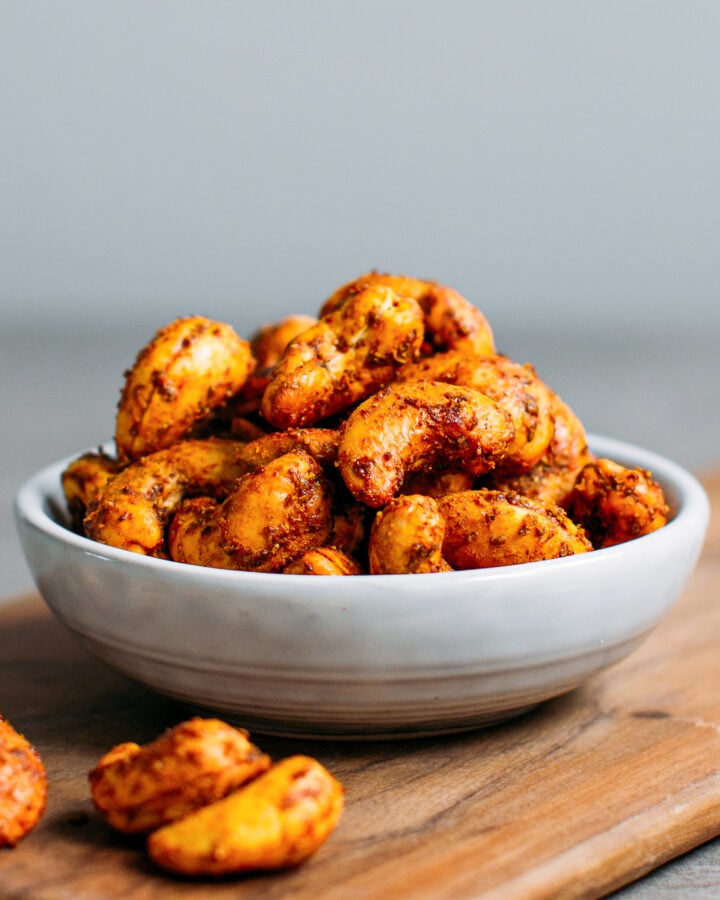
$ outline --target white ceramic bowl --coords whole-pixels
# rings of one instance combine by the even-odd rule
[[[569,690],[632,651],[679,596],[696,562],[707,527],[710,503],[695,477],[663,457],[615,440],[590,436],[595,454],[650,469],[665,489],[674,517],[663,529],[623,545],[566,558],[492,569],[421,575],[310,577],[215,570],[149,558],[89,541],[68,529],[59,477],[68,460],[61,461],[36,474],[17,492],[16,517],[24,552],[37,585],[48,606],[90,652],[119,671],[169,696],[234,719],[254,731],[293,735],[396,736],[460,730],[500,720]]]

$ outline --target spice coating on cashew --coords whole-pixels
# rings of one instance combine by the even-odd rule
[[[102,451],[85,453],[69,463],[61,474],[61,483],[73,526],[82,531],[83,520],[87,512],[109,480],[120,472],[123,467],[119,462]]]
[[[332,546],[328,546],[310,550],[284,568],[282,573],[289,574],[309,575],[316,576],[342,576],[362,574],[362,569],[358,562],[346,553]]]
[[[224,403],[243,386],[254,366],[249,342],[239,337],[229,325],[199,316],[177,319],[158,331],[152,341],[139,353],[132,369],[128,371],[117,412],[115,438],[118,457],[121,461],[133,460],[168,447],[184,436],[196,422]]]
[[[256,361],[256,371],[262,372],[275,366],[282,356],[289,342],[318,323],[317,318],[306,315],[292,315],[275,322],[264,325],[250,338],[251,353]]]
[[[500,490],[517,492],[542,502],[565,507],[577,477],[583,466],[594,457],[588,447],[585,429],[577,414],[555,393],[552,398],[551,411],[553,423],[553,437],[538,463],[527,472],[513,473],[499,471],[490,478],[487,486]]]
[[[240,445],[235,441],[211,440],[184,441],[132,463],[108,481],[95,500],[84,520],[85,533],[89,537],[102,543],[145,555],[166,557],[165,524],[177,506],[186,496],[198,494],[224,496],[236,480],[246,469],[236,461]]]
[[[245,472],[253,472],[275,459],[289,452],[300,450],[307,451],[323,468],[332,468],[336,462],[339,439],[339,433],[336,429],[311,427],[309,428],[293,428],[264,435],[253,440],[238,449],[238,464],[245,467]]]
[[[408,277],[371,271],[340,287],[326,300],[321,309],[321,315],[325,315],[335,310],[351,296],[369,287],[379,285],[389,287],[399,294],[417,300],[423,311],[426,347],[431,352],[440,352],[452,348],[457,348],[467,352],[493,355],[495,351],[493,335],[489,323],[481,311],[454,289],[434,281],[426,281]]]
[[[298,755],[284,759],[246,786],[228,796],[152,833],[148,838],[147,847],[150,856],[161,867],[187,875],[222,875],[253,870],[275,869],[297,866],[317,851],[337,825],[344,805],[344,791],[341,784],[317,761],[309,757]]]
[[[24,736],[17,732],[7,719],[0,714],[0,847],[13,847],[36,826],[46,807],[48,787],[47,776],[44,765],[37,751]]]
[[[471,569],[511,565],[568,556],[592,550],[592,546],[581,527],[572,522],[562,509],[515,493],[482,489],[446,495],[438,500],[438,509],[444,520],[446,527],[442,550],[443,556],[452,567],[458,569]]]
[[[514,439],[498,468],[504,471],[521,472],[529,470],[539,461],[551,442],[554,430],[552,411],[553,396],[551,390],[539,378],[531,366],[519,364],[501,355],[493,356],[474,354],[455,349],[404,365],[397,374],[398,382],[422,379],[443,382],[472,388],[486,394],[501,405],[510,414],[515,431]]]
[[[103,815],[108,824],[120,832],[131,834],[147,832],[181,818],[194,810],[220,799],[265,772],[271,765],[271,758],[251,743],[245,730],[232,727],[218,719],[195,717],[168,730],[146,745],[128,742],[118,745],[103,756],[88,775],[94,805]]]
[[[424,495],[400,495],[376,514],[370,533],[369,556],[370,574],[410,574],[449,571],[451,567],[442,556],[442,549],[445,532],[445,522],[434,499]]]
[[[339,471],[349,490],[357,500],[373,508],[384,506],[398,493],[407,474],[416,471],[426,471],[443,464],[461,468],[473,475],[488,472],[503,458],[514,437],[514,431],[509,414],[490,398],[473,389],[435,382],[417,381],[393,384],[372,396],[353,411],[342,427],[338,458]]]
[[[263,394],[269,382],[272,369],[281,358],[289,342],[317,323],[318,320],[314,317],[303,315],[286,316],[280,321],[263,325],[250,339],[250,348],[255,364],[255,369],[232,401],[232,407],[236,417],[257,411],[260,407]]]
[[[184,500],[178,505],[167,527],[167,545],[169,558],[177,562],[213,568],[238,569],[239,567],[231,549],[226,547],[221,526],[221,504],[212,497],[193,497]]]
[[[608,459],[596,459],[583,467],[570,495],[567,508],[573,520],[584,526],[595,548],[613,546],[652,532],[665,525],[669,514],[669,509],[662,490],[649,471],[641,468],[628,468]]]
[[[415,357],[419,351],[423,336],[422,312],[415,300],[398,295],[391,288],[376,286],[352,295],[334,311],[322,317],[318,323],[290,342],[271,374],[269,383],[262,399],[261,412],[270,424],[281,429],[310,425],[350,407],[390,381],[401,364]]]
[[[237,464],[247,472],[254,472],[286,453],[303,450],[315,459],[321,467],[325,476],[332,481],[332,529],[327,543],[339,550],[352,553],[363,540],[365,528],[363,507],[356,503],[336,474],[336,464],[339,441],[339,431],[335,429],[315,427],[289,429],[281,432],[273,432],[251,441],[238,449]]]
[[[278,572],[307,550],[320,546],[326,541],[332,526],[332,495],[318,463],[305,451],[283,454],[258,470],[241,477],[223,502],[218,505],[207,499],[188,500],[177,512],[169,528],[169,546],[171,558],[181,562],[214,567],[269,572]]]

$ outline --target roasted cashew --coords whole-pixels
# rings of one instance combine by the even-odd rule
[[[199,494],[223,497],[247,467],[237,461],[239,442],[216,440],[184,441],[134,462],[110,479],[91,505],[83,524],[87,536],[102,543],[150,556],[166,557],[165,526],[168,518],[185,496]]]
[[[315,759],[298,755],[282,760],[265,773],[236,792],[152,833],[147,842],[148,854],[159,865],[172,871],[188,875],[223,875],[251,870],[263,870],[297,866],[318,850],[336,826],[343,808],[344,792],[340,783]]]
[[[73,525],[80,531],[87,511],[110,479],[119,473],[124,466],[101,450],[96,452],[87,452],[72,461],[61,474],[61,483]]]
[[[442,556],[442,548],[445,531],[445,523],[440,513],[435,499],[422,495],[402,495],[392,500],[385,508],[377,512],[370,532],[369,555],[370,574],[424,573],[446,571],[452,569]]]
[[[220,799],[265,772],[271,765],[271,759],[250,742],[247,731],[233,727],[217,719],[195,717],[168,730],[150,743],[141,746],[133,742],[121,743],[103,756],[89,774],[91,793],[94,804],[113,828],[127,834],[147,832],[183,817],[198,808]]]
[[[170,558],[180,562],[206,566],[268,572],[280,571],[304,552],[324,544],[332,527],[332,494],[318,464],[305,450],[283,454],[258,470],[241,477],[225,500],[218,504],[206,498],[186,501],[177,511],[168,532]]]
[[[321,316],[334,311],[351,296],[369,287],[380,285],[391,288],[399,294],[415,299],[423,309],[426,341],[431,352],[440,352],[454,347],[468,352],[491,355],[495,353],[493,334],[487,319],[478,309],[455,290],[434,281],[424,281],[413,278],[371,271],[340,287],[325,302],[321,310]]]
[[[377,286],[355,293],[336,309],[289,343],[283,355],[273,370],[261,403],[261,412],[269,424],[281,429],[313,424],[353,405],[390,381],[401,364],[415,357],[419,351],[423,337],[422,311],[415,300],[398,295],[389,287]]]
[[[292,562],[283,569],[284,574],[294,574],[320,576],[342,576],[362,574],[362,570],[358,562],[346,553],[332,546],[327,546],[309,550]]]
[[[552,398],[551,411],[553,426],[553,437],[538,463],[528,471],[515,474],[500,470],[489,477],[487,486],[503,491],[515,492],[534,498],[541,502],[565,507],[576,479],[583,466],[594,458],[588,447],[585,428],[572,409],[555,393]]]
[[[244,416],[259,410],[262,397],[270,379],[270,373],[281,357],[290,341],[317,323],[317,318],[304,315],[287,316],[280,321],[262,326],[250,339],[250,347],[255,363],[255,369],[241,389],[232,400],[232,409],[235,416]]]
[[[336,474],[336,464],[339,439],[339,432],[335,429],[311,427],[270,433],[248,443],[238,450],[238,464],[247,466],[247,472],[253,472],[286,453],[303,450],[310,454],[321,466],[325,475],[332,481],[332,508],[333,526],[327,541],[328,545],[351,554],[363,540],[365,531],[364,510],[354,500]]]
[[[285,431],[272,432],[254,439],[238,449],[238,464],[245,467],[245,472],[253,472],[275,459],[289,452],[300,450],[307,451],[324,469],[332,469],[336,462],[339,439],[339,432],[334,428],[292,428]]]
[[[501,405],[510,414],[515,430],[515,437],[498,469],[507,472],[524,472],[532,468],[541,458],[552,440],[554,428],[552,412],[553,392],[539,378],[531,366],[519,364],[501,355],[487,356],[456,349],[407,364],[398,371],[397,381],[405,381],[423,379],[444,382],[472,388],[486,394]]]
[[[196,422],[224,403],[242,387],[254,367],[249,342],[239,337],[229,325],[198,316],[177,319],[158,331],[153,339],[138,355],[134,365],[127,375],[117,413],[115,439],[118,456],[121,461],[133,460],[168,447],[186,434]]]
[[[231,569],[240,569],[230,548],[225,545],[221,521],[222,504],[211,497],[193,497],[184,500],[177,506],[167,526],[167,545],[169,558],[177,562],[214,568]]]
[[[435,382],[417,381],[393,384],[370,397],[354,410],[342,427],[338,457],[338,467],[344,481],[356,500],[374,508],[386,505],[399,492],[407,473],[440,467],[461,468],[473,475],[488,472],[503,458],[515,435],[509,414],[490,398],[473,389]]]
[[[570,495],[567,508],[572,519],[585,527],[595,548],[612,546],[652,532],[666,524],[669,510],[662,488],[652,477],[650,472],[641,468],[628,468],[608,459],[596,459],[583,467]]]
[[[439,512],[447,524],[442,549],[443,556],[452,567],[458,569],[471,569],[509,565],[567,556],[593,550],[582,528],[571,521],[562,509],[515,493],[483,489],[445,495],[437,501]]]
[[[24,736],[18,733],[0,713],[0,847],[14,846],[36,826],[45,809],[48,789],[47,777],[44,765],[37,751]]]
[[[250,342],[252,354],[256,361],[256,368],[258,372],[263,372],[275,366],[282,356],[288,344],[295,338],[311,327],[317,324],[317,318],[305,315],[292,315],[275,322],[264,325],[251,337]]]

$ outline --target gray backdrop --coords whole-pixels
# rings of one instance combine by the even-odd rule
[[[716,2],[482,2],[386,0],[288,2],[131,0],[0,0],[0,292],[4,329],[48,318],[53,326],[77,329],[116,324],[142,336],[179,314],[200,313],[225,319],[245,330],[287,311],[313,311],[335,286],[373,266],[452,283],[484,309],[500,335],[515,328],[602,332],[717,328],[720,213],[720,5]]]

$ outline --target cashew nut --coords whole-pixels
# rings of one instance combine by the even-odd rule
[[[652,532],[666,524],[670,512],[662,490],[649,471],[639,468],[628,468],[608,459],[596,459],[583,467],[570,495],[567,510],[572,519],[585,527],[595,548],[612,546]]]
[[[64,494],[73,524],[78,530],[82,529],[83,520],[87,512],[109,480],[120,472],[123,467],[119,462],[102,451],[84,453],[71,462],[61,474],[61,481]]]
[[[113,828],[127,834],[147,832],[180,818],[200,807],[220,799],[266,771],[271,765],[271,759],[250,742],[247,731],[233,727],[217,719],[195,717],[168,730],[150,743],[141,746],[133,742],[122,743],[104,755],[88,775],[94,804]]]
[[[489,472],[504,456],[514,437],[514,431],[509,414],[490,398],[473,389],[435,382],[418,381],[393,384],[370,397],[354,410],[342,427],[337,465],[347,486],[357,500],[373,508],[384,506],[397,494],[408,472],[426,471],[442,465],[463,469],[473,475]]]
[[[445,495],[437,501],[439,512],[445,521],[446,529],[442,549],[443,556],[452,567],[458,569],[471,569],[509,565],[567,556],[593,550],[582,528],[571,521],[562,509],[518,494],[483,489]]]
[[[425,338],[430,350],[439,352],[452,348],[479,354],[495,354],[494,341],[490,325],[480,310],[452,288],[435,282],[372,271],[340,287],[325,301],[320,314],[325,315],[335,310],[351,296],[367,288],[379,285],[389,287],[401,295],[415,299],[423,310]]]
[[[445,531],[445,523],[439,511],[437,501],[425,495],[402,495],[392,500],[385,508],[377,512],[370,532],[369,556],[370,574],[387,574],[420,573],[447,571],[451,568],[442,556],[442,548]]]
[[[214,567],[271,572],[279,571],[307,550],[320,546],[326,541],[332,526],[332,496],[318,463],[305,450],[285,454],[273,460],[264,467],[241,477],[225,500],[219,504],[207,498],[189,500],[180,506],[170,525],[168,539],[170,557],[176,561]]]
[[[310,549],[283,569],[284,574],[294,574],[324,576],[342,576],[362,574],[362,570],[358,562],[346,553],[331,546]]]
[[[273,371],[262,399],[261,412],[270,424],[281,429],[313,424],[354,404],[391,380],[401,364],[413,358],[419,351],[423,336],[422,312],[415,300],[401,296],[388,287],[377,286],[355,293],[334,310],[321,318],[319,322],[290,342]]]
[[[254,366],[249,342],[239,337],[229,325],[198,316],[177,319],[158,331],[152,341],[138,354],[135,364],[127,374],[117,413],[115,439],[119,460],[124,461],[135,459],[168,447],[185,435],[196,422],[224,403],[242,387]]]
[[[503,471],[514,472],[528,471],[539,461],[552,440],[554,427],[551,411],[553,400],[552,391],[539,378],[531,366],[518,364],[504,356],[493,356],[474,354],[455,349],[407,364],[398,371],[397,380],[404,381],[423,379],[443,382],[469,387],[484,393],[500,404],[510,415],[515,431],[515,436],[498,468]]]
[[[553,437],[541,458],[529,471],[516,473],[505,472],[501,469],[488,480],[488,486],[504,491],[516,492],[546,503],[565,507],[576,479],[583,466],[594,457],[588,447],[584,426],[571,408],[555,393],[552,398],[551,413],[553,424]]]
[[[48,789],[46,770],[37,751],[0,713],[0,847],[15,845],[36,826],[45,809]]]
[[[226,797],[152,833],[147,840],[148,855],[160,866],[187,875],[223,875],[251,870],[274,869],[298,865],[318,850],[336,826],[343,808],[344,792],[339,782],[317,761],[306,756],[298,755],[284,759],[244,787]]]

